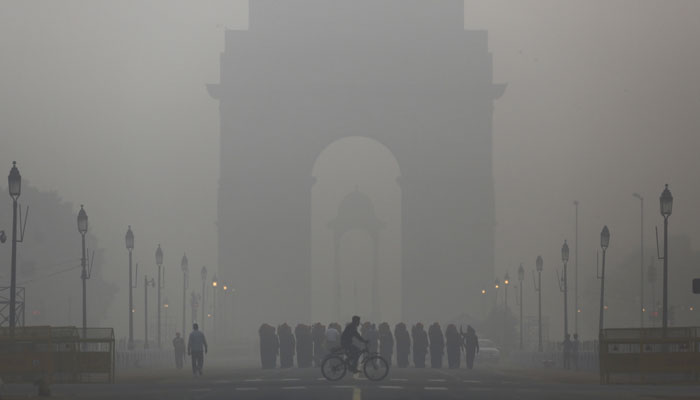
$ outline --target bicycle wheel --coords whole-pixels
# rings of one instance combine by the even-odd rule
[[[364,360],[363,366],[363,370],[365,375],[369,380],[374,381],[379,381],[384,379],[388,375],[389,371],[389,367],[388,363],[385,359],[380,356],[376,355],[371,355]]]
[[[341,379],[345,376],[347,369],[346,364],[342,358],[338,356],[328,356],[323,362],[321,367],[323,376],[330,381],[336,381]]]

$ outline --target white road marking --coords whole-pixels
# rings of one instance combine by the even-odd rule
[[[284,379],[280,380],[282,381],[298,381],[301,379],[299,378],[286,378]]]
[[[379,386],[380,389],[403,389],[403,387],[401,386]]]
[[[325,378],[317,378],[317,381],[324,381],[327,379]]]
[[[448,390],[448,388],[446,387],[424,387],[425,390]]]
[[[409,380],[405,378],[393,378],[395,379],[390,379],[390,381],[399,382],[406,382]]]
[[[232,383],[235,381],[229,380],[218,380],[213,382],[216,384],[223,384]]]
[[[256,387],[239,387],[234,390],[241,391],[256,391],[259,389]]]
[[[307,388],[304,386],[288,386],[286,387],[282,387],[282,389],[287,390],[302,390]]]
[[[469,383],[481,383],[481,381],[479,380],[465,380],[462,382]]]
[[[200,388],[198,389],[191,389],[192,392],[208,392],[212,390],[209,388]]]
[[[446,382],[446,380],[444,379],[430,379],[427,381],[432,382]]]
[[[254,378],[256,379],[247,379],[243,380],[246,382],[259,382],[263,381],[263,380],[259,378]]]

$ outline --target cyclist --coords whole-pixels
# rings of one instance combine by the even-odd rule
[[[362,353],[361,349],[353,344],[353,339],[356,339],[366,344],[370,343],[360,335],[357,330],[360,325],[360,316],[352,316],[352,322],[346,326],[341,336],[341,346],[346,353],[349,361],[350,369],[353,373],[358,373],[357,366],[359,357]]]

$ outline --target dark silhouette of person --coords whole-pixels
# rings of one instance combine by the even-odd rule
[[[296,342],[290,326],[284,323],[277,328],[278,335],[280,348],[279,347],[280,363],[280,368],[293,368]]]
[[[448,367],[451,369],[459,369],[461,362],[461,351],[463,344],[462,339],[454,324],[449,324],[446,329],[445,333],[446,349],[447,356],[448,362]]]
[[[371,324],[367,330],[367,332],[362,336],[368,339],[368,349],[370,352],[377,353],[379,349],[379,335],[377,330],[375,324]]]
[[[175,337],[172,342],[173,344],[175,359],[176,369],[182,369],[186,352],[186,348],[184,340],[181,336],[179,332],[177,332]]]
[[[316,367],[320,367],[324,357],[327,354],[324,345],[326,334],[326,327],[320,323],[315,323],[312,327],[311,333],[313,345],[313,356],[314,362]]]
[[[294,331],[296,339],[296,344],[297,364],[299,368],[308,368],[312,366],[313,358],[313,345],[310,327],[304,324],[298,324]]]
[[[187,354],[191,356],[193,375],[199,374],[201,376],[203,373],[204,356],[208,351],[208,346],[205,335],[198,329],[198,324],[194,323],[193,326],[193,330],[189,336],[187,348]]]
[[[409,363],[409,358],[411,346],[411,340],[407,328],[405,324],[401,322],[395,325],[394,335],[396,343],[397,360],[397,364],[399,368],[404,368],[408,367]]]
[[[468,369],[472,369],[476,355],[479,351],[479,347],[478,338],[476,334],[474,329],[468,324],[466,334],[463,334],[465,352],[466,356],[466,363]]]
[[[378,331],[379,341],[379,352],[382,357],[386,360],[389,366],[391,366],[392,362],[394,347],[394,338],[391,331],[389,324],[384,322],[379,325]]]
[[[279,341],[274,328],[274,327],[266,323],[259,328],[261,364],[263,369],[274,369],[276,366],[276,361],[279,350]]]
[[[444,349],[445,345],[443,333],[439,324],[436,322],[429,327],[428,334],[430,341],[431,368],[442,368],[442,361],[444,353]]]
[[[413,351],[413,356],[414,366],[417,368],[425,368],[425,358],[427,354],[429,344],[428,337],[423,327],[422,323],[417,323],[412,329]]]
[[[573,336],[572,347],[572,356],[574,368],[576,370],[578,370],[578,366],[579,348],[580,343],[579,338],[577,333],[576,332]]]
[[[360,325],[360,316],[352,316],[352,322],[346,326],[341,336],[341,345],[347,354],[350,365],[350,369],[354,374],[359,372],[357,368],[358,360],[361,353],[361,349],[353,344],[353,340],[357,340],[363,343],[368,344],[369,341],[365,339],[359,334],[357,329]]]
[[[573,349],[573,345],[571,341],[570,334],[566,334],[565,337],[563,344],[563,367],[566,369],[570,369],[571,365],[571,355]]]

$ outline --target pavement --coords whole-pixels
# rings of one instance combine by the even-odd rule
[[[229,368],[205,365],[204,377],[193,377],[187,370],[136,370],[119,374],[117,384],[52,385],[52,399],[124,399],[128,400],[159,399],[207,400],[212,399],[317,399],[346,400],[379,399],[385,400],[400,399],[567,399],[648,399],[700,399],[700,385],[640,385],[636,384],[599,385],[597,375],[553,370],[527,370],[487,368],[451,370],[445,369],[391,369],[389,376],[382,382],[371,382],[358,375],[348,376],[337,382],[328,382],[322,376],[319,369],[289,369],[263,370],[252,367]],[[0,392],[0,399],[32,399],[26,394],[35,392],[31,387],[24,385],[9,385]]]

